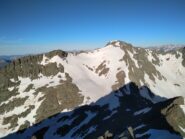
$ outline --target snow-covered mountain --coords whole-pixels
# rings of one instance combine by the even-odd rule
[[[0,70],[0,136],[7,138],[79,138],[119,138],[123,137],[132,138],[182,138],[185,134],[184,98],[185,96],[185,48],[181,48],[170,51],[162,52],[154,50],[135,47],[130,44],[120,41],[112,41],[102,48],[90,51],[72,52],[68,52],[57,50],[48,53],[23,57],[14,61]]]

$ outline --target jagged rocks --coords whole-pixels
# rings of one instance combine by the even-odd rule
[[[18,76],[25,77],[31,77],[29,78],[34,79],[38,78],[38,74],[41,73],[45,75],[46,76],[54,75],[59,72],[63,72],[64,70],[64,68],[61,64],[58,68],[56,65],[56,63],[51,63],[45,66],[43,66],[39,64],[42,60],[43,56],[42,54],[37,54],[39,55],[33,55],[27,56],[20,58],[17,59],[13,61],[8,65],[4,68],[0,70],[0,77],[1,77],[0,81],[2,80],[3,82],[10,79],[10,78],[14,78],[16,81],[18,78]],[[60,56],[62,58],[66,57],[68,53],[61,50],[56,50],[45,54],[49,58],[50,58],[56,55]],[[6,84],[10,83],[8,82],[8,80]]]
[[[161,110],[161,112],[165,117],[166,120],[176,132],[180,133],[183,136],[185,136],[185,134],[182,130],[181,128],[185,129],[185,115],[182,109],[181,107],[180,109],[180,105],[184,105],[184,98],[182,97],[178,97],[174,99],[173,99],[171,103],[167,106]]]
[[[114,139],[135,139],[134,131],[132,127],[128,127],[127,129],[120,134],[114,137]]]
[[[107,130],[104,134],[104,135],[97,138],[98,139],[111,139],[113,136],[114,135]]]
[[[114,135],[110,132],[109,131],[109,130],[106,131],[103,136],[98,137],[97,139],[135,139],[134,131],[132,127],[128,127],[127,129],[122,132],[122,133],[118,135]]]

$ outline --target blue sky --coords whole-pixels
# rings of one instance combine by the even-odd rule
[[[82,49],[91,49],[104,46],[109,40],[121,40],[132,43],[133,45],[140,46],[144,46],[168,44],[185,44],[185,0],[0,0],[0,55],[23,54],[46,52],[55,49],[71,50]]]

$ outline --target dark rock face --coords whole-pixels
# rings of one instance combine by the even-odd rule
[[[117,80],[115,84],[113,85],[112,86],[112,90],[116,90],[120,88],[119,87],[124,85],[125,83],[125,78],[126,76],[124,71],[119,71],[116,75]]]
[[[57,55],[60,56],[62,58],[63,58],[67,57],[68,53],[64,51],[60,50],[56,50],[52,51],[48,53],[44,54],[47,56],[45,57],[52,58],[52,57]]]
[[[55,87],[46,88],[42,88],[42,92],[45,94],[43,98],[44,100],[41,105],[38,109],[37,112],[36,121],[39,122],[51,116],[60,112],[65,109],[72,109],[79,105],[83,102],[84,97],[80,94],[77,92],[81,92],[80,91],[76,85],[71,82],[67,81],[64,82],[64,83]]]
[[[95,72],[100,76],[105,75],[108,73],[109,69],[109,68],[106,67],[106,61],[103,61],[97,68]]]
[[[11,78],[17,79],[18,76],[25,77],[31,77],[29,78],[34,79],[38,78],[38,74],[41,73],[45,75],[46,76],[54,75],[60,71],[63,71],[64,69],[62,65],[58,68],[57,69],[56,63],[52,63],[45,66],[38,64],[42,61],[43,55],[41,54],[37,55],[33,55],[27,56],[20,58],[17,59],[13,61],[8,65],[4,68],[0,70],[0,81],[8,80]],[[56,50],[45,54],[49,58],[54,57],[52,56],[58,55],[62,58],[64,58],[67,56],[67,52],[65,52],[61,50]],[[7,85],[7,84],[8,83],[4,84]]]
[[[56,63],[52,63],[45,66],[38,64],[42,61],[43,55],[40,54],[40,55],[27,56],[22,58],[17,59],[11,63],[1,70],[0,71],[0,81],[2,82],[6,81],[5,82],[11,78],[14,78],[16,81],[18,76],[25,77],[31,77],[29,78],[34,79],[38,78],[38,74],[41,73],[45,75],[46,76],[54,75],[60,71],[63,71],[64,69],[62,65],[58,68],[57,69]],[[61,51],[57,50],[59,51],[54,51],[44,54],[49,57],[55,56],[54,55],[54,54],[58,54],[59,56],[63,58],[67,56],[67,53],[62,51]],[[8,84],[6,83],[5,83],[4,86]],[[10,84],[9,82],[8,86]]]
[[[53,75],[53,76],[57,74],[58,72],[62,72],[63,74],[64,70],[64,68],[61,64],[60,67],[59,66],[58,68],[56,63],[50,63],[46,65],[45,64],[44,69],[43,67],[41,73],[46,76],[49,76]]]
[[[42,137],[51,136],[49,137],[68,138],[79,138],[92,139],[90,138],[107,139],[112,138],[117,139],[121,139],[148,138],[154,133],[148,134],[147,131],[151,129],[160,130],[164,130],[169,131],[168,135],[170,138],[170,135],[176,136],[176,138],[180,138],[184,135],[181,130],[177,128],[180,124],[182,128],[185,128],[183,121],[185,121],[185,116],[179,106],[180,105],[184,104],[184,100],[182,97],[178,97],[170,99],[166,99],[165,101],[157,103],[153,103],[150,99],[143,97],[140,94],[141,89],[134,83],[131,83],[126,85],[106,96],[100,99],[95,103],[88,106],[83,106],[76,109],[71,112],[64,113],[58,114],[36,125],[18,133],[15,133],[6,137],[7,138],[13,138],[17,137],[19,138],[38,137],[38,135],[42,135]],[[154,95],[149,89],[145,89],[150,93],[151,100],[154,97],[160,97]],[[114,102],[114,108],[110,110],[110,106],[112,102]],[[115,106],[116,105],[116,101],[118,101],[120,105]]]
[[[14,83],[9,80],[11,79],[18,80],[18,76],[24,77],[28,77],[32,79],[32,80],[35,79],[40,78],[38,77],[39,73],[41,73],[45,76],[48,76],[55,75],[59,72],[63,72],[64,70],[64,68],[61,64],[58,68],[56,64],[56,63],[47,64],[46,66],[45,66],[38,64],[42,61],[43,55],[41,54],[37,55],[32,55],[19,58],[13,61],[2,69],[0,69],[0,93],[1,97],[0,98],[0,103],[2,97],[2,100],[6,100],[10,97],[17,93],[17,90],[15,90],[11,91],[11,95],[10,96],[10,91],[7,90],[8,87],[19,85],[19,81],[18,83]],[[67,55],[67,53],[63,51],[59,50],[57,50],[44,54],[47,55],[49,57],[51,57],[57,54],[58,55],[62,58],[66,57]]]

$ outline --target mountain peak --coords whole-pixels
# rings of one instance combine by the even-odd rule
[[[54,50],[50,52],[44,54],[49,58],[53,58],[52,57],[57,55],[61,57],[61,58],[66,57],[68,53],[65,51],[58,49],[59,50]]]
[[[124,41],[118,40],[114,40],[109,42],[108,42],[106,46],[111,45],[115,47],[122,47],[120,48],[129,47],[133,47],[132,44],[128,43]]]
[[[134,46],[131,44],[124,41],[118,40],[114,40],[109,42],[108,42],[106,46],[120,47],[122,49],[127,49],[131,50]]]

